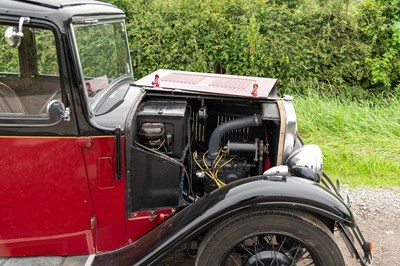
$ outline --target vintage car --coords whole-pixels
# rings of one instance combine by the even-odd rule
[[[0,263],[11,259],[14,263],[64,265],[151,265],[159,263],[173,251],[186,244],[191,251],[196,252],[196,265],[345,265],[344,259],[332,233],[340,233],[351,254],[363,265],[372,265],[371,244],[362,237],[346,198],[322,171],[322,154],[317,145],[304,145],[297,133],[296,117],[291,96],[277,97],[277,79],[200,73],[160,69],[139,80],[134,80],[123,12],[112,5],[90,0],[1,0],[0,5],[0,30],[2,34],[0,45],[0,211]]]

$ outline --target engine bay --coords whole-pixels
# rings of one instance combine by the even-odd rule
[[[131,204],[130,209],[134,211],[182,205],[187,205],[221,187],[240,179],[261,175],[265,171],[276,164],[280,124],[279,118],[271,119],[267,112],[272,109],[279,113],[276,102],[240,100],[236,99],[232,100],[213,98],[195,98],[187,97],[168,99],[164,97],[146,97],[138,107],[131,126],[130,164],[132,179],[130,186]]]

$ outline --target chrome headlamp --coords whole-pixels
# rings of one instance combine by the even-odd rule
[[[322,169],[323,165],[322,154],[321,149],[316,145],[305,145],[294,151],[292,153],[288,158],[286,163],[290,171],[291,175],[301,177],[312,180],[318,182],[320,181],[322,174]]]

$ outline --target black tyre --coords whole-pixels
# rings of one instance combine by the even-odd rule
[[[340,266],[345,265],[344,260],[339,248],[335,242],[332,234],[324,224],[313,216],[304,213],[281,210],[261,210],[241,214],[221,224],[207,234],[200,245],[196,260],[196,265],[200,266],[221,265],[247,265],[251,266],[256,265],[277,265],[281,266],[298,265]]]

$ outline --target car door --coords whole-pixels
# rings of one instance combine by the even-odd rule
[[[64,62],[63,44],[59,34],[50,24],[37,24],[33,21],[28,25],[24,25],[22,40],[18,48],[9,47],[4,39],[0,42],[0,202],[0,256],[59,255],[95,253],[95,231],[93,227],[93,209],[82,150],[78,140],[78,130],[76,118],[71,103],[71,92],[68,81],[66,68],[59,62]],[[52,117],[48,116],[49,103],[55,101],[60,106],[64,105],[72,111],[69,116],[66,112],[64,117]],[[2,16],[0,20],[0,37],[10,27],[17,27],[18,20]]]

